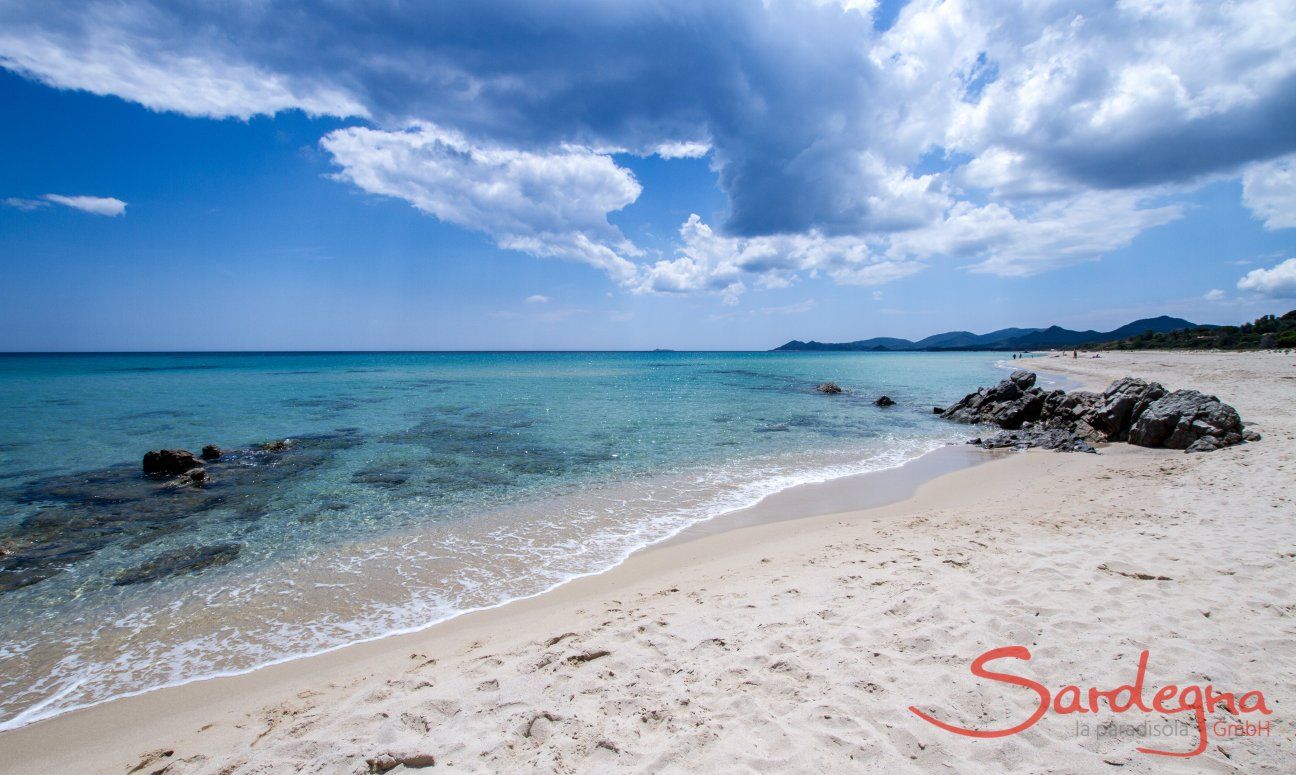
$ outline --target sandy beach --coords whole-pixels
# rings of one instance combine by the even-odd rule
[[[1234,406],[1263,440],[1206,454],[1108,444],[1096,455],[1046,452],[984,453],[988,462],[941,474],[880,504],[856,480],[778,496],[779,519],[689,536],[639,553],[610,572],[577,580],[552,592],[430,628],[256,671],[117,700],[0,734],[0,771],[113,773],[398,772],[425,767],[504,772],[706,771],[1289,772],[1296,744],[1291,705],[1296,699],[1296,506],[1291,487],[1296,450],[1296,368],[1292,354],[1108,353],[1100,359],[1034,358],[1024,365],[1098,389],[1126,374],[1213,393]],[[1055,690],[1067,684],[1108,689],[1133,681],[1141,651],[1148,650],[1147,686],[1206,684],[1237,693],[1261,689],[1271,711],[1268,735],[1210,734],[1204,753],[1186,760],[1138,753],[1139,745],[1186,752],[1196,745],[1195,732],[1161,739],[1094,732],[1106,722],[1182,725],[1192,714],[1048,714],[1020,735],[977,740],[940,730],[909,711],[910,705],[962,727],[999,730],[1024,720],[1038,704],[1034,692],[972,678],[969,663],[988,649],[1013,645],[1029,648],[1031,660],[997,665]],[[867,505],[825,514],[810,502]],[[1221,708],[1207,722],[1238,721]]]

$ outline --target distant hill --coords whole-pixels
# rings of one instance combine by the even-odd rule
[[[1169,332],[1139,332],[1125,338],[1100,344],[1096,349],[1121,350],[1164,349],[1226,349],[1231,350],[1296,348],[1296,309],[1279,316],[1270,314],[1259,317],[1253,322],[1235,326],[1209,326],[1179,329]]]
[[[1210,329],[1216,326],[1197,324],[1179,318],[1160,316],[1135,321],[1108,332],[1070,330],[1055,325],[1045,328],[1007,328],[979,335],[966,331],[955,331],[932,335],[916,342],[901,338],[880,337],[844,343],[828,343],[794,340],[774,349],[778,351],[884,351],[1026,350],[1076,347],[1120,340],[1149,333],[1158,334],[1187,329]]]

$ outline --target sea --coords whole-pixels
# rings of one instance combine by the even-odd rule
[[[931,411],[1003,376],[1002,356],[990,353],[527,353],[244,353],[0,355],[0,730],[158,687],[231,674],[433,625],[467,612],[498,606],[613,567],[641,548],[795,485],[894,467],[968,435]],[[202,487],[143,476],[140,461],[149,449],[199,449],[219,445]],[[846,392],[827,396],[814,388],[831,379]],[[884,409],[873,402],[884,393],[897,403]]]

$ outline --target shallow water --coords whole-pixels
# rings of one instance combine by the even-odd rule
[[[636,549],[794,484],[889,467],[965,434],[930,411],[1000,377],[991,354],[757,353],[498,353],[490,354],[229,354],[0,356],[0,546],[26,565],[0,571],[0,725],[12,726],[119,695],[254,666],[430,624],[469,610],[495,605],[613,565]],[[151,483],[139,474],[139,460],[149,448],[198,448],[209,443],[241,451],[210,467],[212,484],[200,493]],[[175,558],[207,558],[207,567],[171,575]],[[282,454],[245,452],[259,443],[292,438]],[[822,396],[813,387],[828,378],[848,389],[846,395]],[[886,410],[871,403],[884,392],[898,402]]]

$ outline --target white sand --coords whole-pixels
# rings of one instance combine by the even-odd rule
[[[1059,370],[1096,387],[1127,373],[1215,393],[1235,406],[1263,441],[1204,455],[1113,445],[1096,455],[1027,452],[937,478],[904,502],[866,510],[748,527],[642,552],[612,572],[571,584],[550,594],[404,636],[259,671],[116,701],[0,735],[0,770],[11,772],[142,772],[366,772],[385,755],[457,770],[595,772],[609,771],[1262,772],[1296,772],[1296,510],[1292,487],[1296,449],[1296,356],[1140,353],[1090,360],[1046,359],[1022,365]],[[1047,715],[1029,731],[1005,739],[973,740],[940,731],[907,711],[911,704],[965,727],[1002,728],[1023,719],[1035,705],[1030,690],[973,680],[967,665],[986,649],[1017,644],[1031,649],[1030,663],[1007,660],[994,666],[1058,688],[1069,683],[1108,689],[1132,681],[1139,652],[1150,649],[1149,691],[1167,683],[1211,683],[1223,690],[1261,689],[1274,712],[1268,737],[1216,737],[1201,756],[1183,761],[1136,753],[1139,745],[1187,750],[1194,740],[1078,737],[1075,716]],[[1122,722],[1160,721],[1160,715],[1125,714]]]

